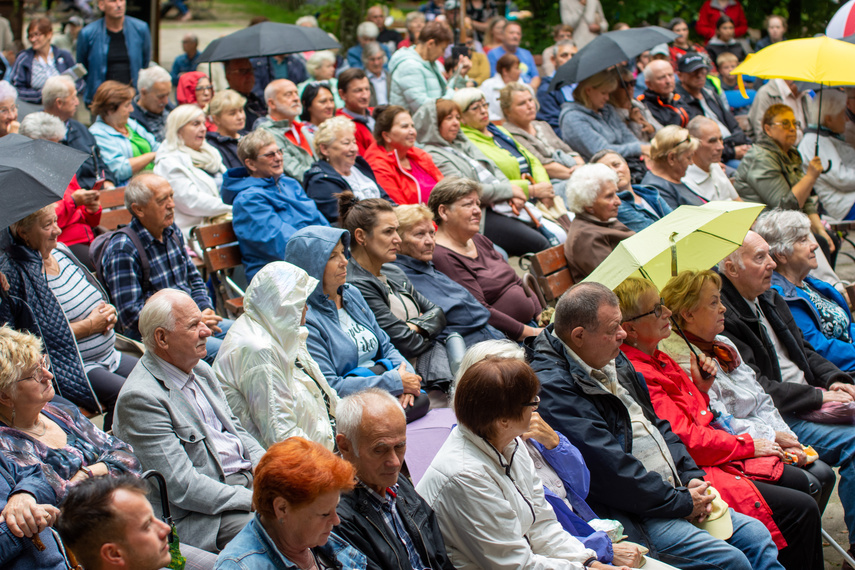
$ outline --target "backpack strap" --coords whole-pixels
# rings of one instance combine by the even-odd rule
[[[140,259],[141,271],[142,275],[141,286],[144,296],[151,292],[153,288],[150,279],[150,262],[139,237],[137,233],[128,226],[125,226],[115,231],[118,233],[124,233],[131,241],[137,250]]]

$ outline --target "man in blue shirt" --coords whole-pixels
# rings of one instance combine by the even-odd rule
[[[554,91],[548,91],[555,74],[544,78],[536,92],[536,96],[540,105],[536,116],[537,120],[545,121],[551,125],[558,136],[561,137],[560,122],[559,118],[562,104],[573,100],[572,91],[575,85],[566,85]],[[562,40],[555,45],[554,65],[556,70],[571,59],[578,50],[573,40]]]
[[[521,71],[520,81],[530,85],[535,90],[538,88],[541,82],[534,59],[530,51],[520,47],[519,48],[522,37],[522,29],[520,24],[515,21],[509,21],[505,26],[503,42],[502,45],[492,49],[487,54],[491,69],[491,75],[496,74],[496,64],[499,58],[508,53],[515,55],[519,58]]]
[[[198,50],[198,39],[196,35],[189,33],[182,38],[182,45],[183,53],[177,56],[173,64],[171,72],[172,82],[173,86],[177,86],[181,74],[191,71],[195,71],[198,65],[201,54]]]

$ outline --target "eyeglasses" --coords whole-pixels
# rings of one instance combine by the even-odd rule
[[[208,86],[198,86],[194,89],[197,91],[213,91],[214,89],[214,87],[210,85]]]
[[[488,108],[488,104],[486,101],[482,100],[482,101],[471,104],[466,110],[467,111],[480,111]]]
[[[798,130],[802,128],[802,123],[797,120],[792,122],[788,120],[784,120],[786,121],[774,122],[770,124],[780,126],[785,129],[788,130],[794,129]]]
[[[44,383],[44,382],[50,372],[51,364],[49,355],[44,355],[40,361],[34,375],[18,379],[18,383],[33,379],[40,383]]]
[[[262,159],[270,160],[277,156],[281,157],[283,155],[283,151],[280,149],[275,149],[277,150],[261,155],[259,155],[259,158],[264,158]]]
[[[13,114],[17,111],[17,107],[15,103],[11,106],[7,107],[0,107],[0,115],[9,115]]]
[[[44,36],[47,35],[40,31],[33,31],[28,33],[28,39],[33,40],[31,39]]]
[[[665,305],[664,301],[660,296],[659,302],[654,306],[653,310],[638,316],[628,319],[622,322],[629,322],[637,320],[650,315],[654,315],[656,318],[660,318],[663,313],[663,309]]]
[[[534,409],[531,411],[535,411],[538,409],[540,401],[540,397],[539,396],[535,396],[533,401],[528,403],[523,404],[523,407],[531,407]]]

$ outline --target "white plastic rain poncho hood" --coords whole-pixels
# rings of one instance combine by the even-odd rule
[[[307,298],[316,288],[318,281],[296,266],[285,262],[272,262],[257,273],[246,292],[244,303],[245,311],[232,326],[220,349],[214,368],[230,406],[243,425],[265,448],[292,436],[300,436],[319,443],[332,450],[335,442],[335,433],[328,417],[334,417],[338,396],[329,385],[306,348],[307,328],[300,325]],[[329,400],[329,415],[325,397]]]

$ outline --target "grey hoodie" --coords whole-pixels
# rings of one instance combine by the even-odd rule
[[[489,205],[511,199],[513,195],[510,181],[498,168],[493,161],[488,158],[460,131],[452,144],[441,137],[439,132],[435,100],[422,105],[413,117],[414,124],[418,132],[418,144],[431,155],[435,164],[445,177],[460,177],[479,181],[478,173],[474,165],[460,153],[480,163],[493,175],[493,180],[488,182],[480,181],[482,185],[482,204]]]

